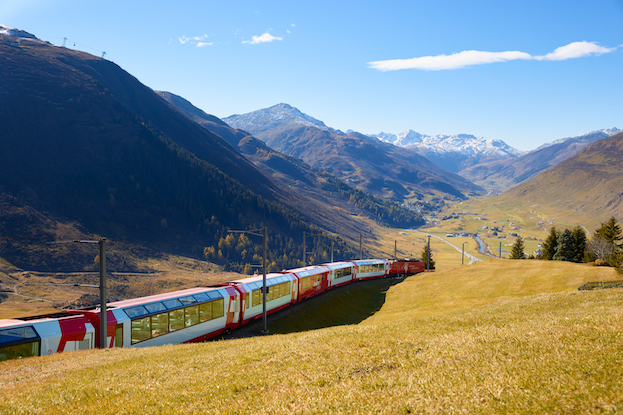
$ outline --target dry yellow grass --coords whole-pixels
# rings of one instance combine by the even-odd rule
[[[490,261],[479,265],[414,276],[388,289],[382,310],[361,323],[292,334],[146,349],[87,351],[0,363],[0,413],[25,414],[95,413],[118,414],[224,413],[229,414],[264,413],[455,413],[615,413],[623,409],[623,291],[619,289],[578,292],[576,284],[595,271],[607,279],[607,269],[570,264],[529,261]]]

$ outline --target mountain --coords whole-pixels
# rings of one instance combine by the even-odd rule
[[[425,158],[392,145],[364,135],[352,132],[348,134],[328,127],[324,123],[284,103],[268,108],[241,115],[232,115],[222,120],[234,128],[243,130],[262,140],[270,147],[287,155],[299,158],[315,168],[323,170],[338,177],[351,185],[378,196],[389,198],[401,202],[405,200],[439,200],[443,198],[451,198],[462,199],[478,193],[483,190],[457,175],[439,167]]]
[[[527,205],[540,205],[573,212],[576,216],[584,216],[584,224],[595,227],[613,215],[619,219],[623,218],[623,176],[620,171],[623,164],[623,132],[617,134],[597,141],[546,171],[504,193],[505,197],[521,200]]]
[[[474,165],[459,172],[460,175],[486,188],[493,189],[502,189],[514,186],[537,175],[541,172],[556,165],[575,154],[590,144],[607,137],[617,134],[621,130],[615,128],[607,130],[598,130],[580,136],[561,139],[545,144],[534,150],[519,157]]]
[[[425,157],[436,164],[456,173],[472,165],[492,161],[517,157],[525,153],[508,145],[501,140],[480,138],[467,134],[426,136],[412,130],[408,130],[396,135],[392,134],[382,133],[370,136],[376,138],[383,142],[389,143],[412,150],[418,154]]]
[[[207,114],[183,98],[169,92],[155,91],[162,97],[191,119],[205,128],[221,137],[238,150],[256,166],[274,179],[285,184],[289,190],[278,194],[282,203],[289,205],[311,219],[315,224],[336,233],[356,239],[360,231],[367,230],[365,225],[353,221],[353,214],[363,215],[389,226],[414,227],[424,223],[420,213],[400,206],[394,202],[380,199],[350,187],[332,175],[315,169],[299,159],[285,155],[268,147],[265,143],[243,131],[231,127],[215,116]]]
[[[161,250],[176,249],[201,257],[204,247],[216,247],[223,241],[221,260],[249,262],[257,252],[245,248],[244,255],[234,246],[227,230],[268,226],[273,250],[290,258],[301,257],[299,245],[292,242],[304,232],[319,231],[303,215],[278,201],[278,195],[286,191],[285,186],[272,180],[220,137],[191,120],[114,63],[85,53],[53,45],[29,36],[15,35],[23,32],[4,30],[0,38],[0,200],[3,208],[0,212],[0,256],[17,266],[48,271],[62,268],[66,263],[57,260],[47,243],[62,234],[70,239],[79,239],[82,235],[105,236],[115,243],[145,241]],[[111,263],[111,269],[124,270],[129,266],[121,261]],[[62,225],[71,232],[56,232],[54,228]],[[73,266],[94,263],[91,257],[88,262],[72,262]]]

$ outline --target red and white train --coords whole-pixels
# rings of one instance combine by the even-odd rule
[[[145,297],[114,302],[107,304],[107,347],[143,347],[203,341],[261,318],[263,314],[262,295],[263,276],[254,276],[210,287],[199,287]],[[70,310],[53,314],[25,318],[0,320],[0,361],[4,360],[100,347],[100,312],[99,307],[88,309]],[[354,281],[398,275],[410,275],[424,271],[424,263],[416,261],[371,260],[346,261],[306,267],[267,274],[267,313],[273,313],[288,306],[331,289]]]

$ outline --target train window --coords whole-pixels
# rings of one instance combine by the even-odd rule
[[[0,347],[0,361],[37,356],[39,356],[40,345],[40,341],[39,340],[20,344],[16,344],[8,346]]]
[[[175,299],[171,299],[173,300],[169,300],[163,301],[164,305],[168,308],[166,309],[172,309],[183,306],[182,305],[182,304],[179,300]]]
[[[254,290],[252,293],[252,302],[251,306],[255,306],[261,303],[262,301],[261,294],[261,290]]]
[[[335,270],[334,269],[333,275],[333,279],[343,278],[344,277],[351,276],[351,268],[349,267],[347,268],[343,268]]]
[[[206,294],[212,299],[224,298],[220,292],[216,291],[212,291]]]
[[[169,323],[168,325],[169,317],[169,312],[165,312],[155,315],[151,316],[151,337],[156,337],[162,335],[167,334],[169,330]]]
[[[117,324],[115,330],[115,347],[123,347],[123,324]]]
[[[202,302],[206,302],[210,300],[210,298],[207,294],[203,293],[199,293],[201,294],[196,294],[192,296],[199,302],[202,303]]]
[[[212,312],[212,318],[216,318],[223,317],[224,315],[224,301],[225,300],[221,299],[212,302],[213,307]]]
[[[149,314],[145,307],[141,306],[136,306],[138,307],[134,307],[126,309],[125,308],[125,313],[132,319],[143,316]]]
[[[26,340],[31,340],[38,339],[38,336],[34,330],[32,326],[21,327],[11,328],[0,330],[0,344],[14,343],[18,342],[22,342]]]
[[[185,326],[188,327],[195,325],[199,323],[199,306],[189,306],[191,307],[187,307],[184,309],[185,315]]]
[[[145,308],[151,313],[155,313],[167,310],[163,303],[159,302],[155,303],[145,305]]]
[[[360,272],[362,273],[373,272],[382,271],[385,269],[384,264],[380,263],[382,264],[375,264],[361,265],[360,268]]]
[[[200,305],[199,307],[200,317],[200,322],[204,322],[208,321],[212,319],[212,304],[210,301],[209,303],[205,303]]]
[[[150,317],[146,317],[137,319],[131,321],[131,333],[132,331],[131,343],[133,344],[149,339],[151,336],[151,330]]]
[[[179,310],[174,310],[169,312],[169,331],[174,331],[179,330],[184,328],[184,309],[177,309]]]
[[[182,297],[178,299],[183,305],[188,305],[196,303],[198,301],[192,296],[185,296],[187,297]]]
[[[305,290],[311,287],[311,277],[306,277],[302,279],[301,280],[301,290]]]

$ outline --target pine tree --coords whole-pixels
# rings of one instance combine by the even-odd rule
[[[521,237],[517,237],[517,238],[511,249],[511,254],[510,259],[525,259],[524,247],[524,243],[522,238]]]
[[[430,257],[429,259],[429,244],[425,244],[421,255],[421,259],[424,264],[425,268],[429,265],[429,269],[435,269],[435,263],[431,252]],[[431,262],[426,262],[429,261]]]
[[[587,243],[587,239],[586,234],[583,228],[578,226],[573,230],[571,235],[572,243],[572,261],[578,263],[582,262],[585,254]]]
[[[542,252],[541,256],[543,259],[552,260],[554,255],[557,251],[557,244],[558,238],[560,234],[556,231],[555,227],[552,227],[548,236],[544,242],[542,248]]]
[[[570,261],[572,260],[574,254],[573,249],[572,233],[567,228],[563,233],[561,233],[557,240],[557,245],[556,252],[553,256],[553,260]]]
[[[621,228],[616,219],[613,215],[607,222],[601,224],[601,227],[594,231],[594,237],[602,237],[614,244],[615,250],[617,252],[621,252],[623,249],[623,236]]]

